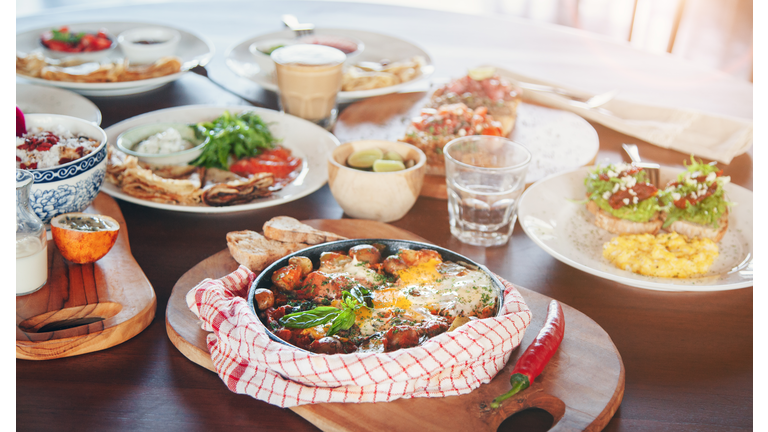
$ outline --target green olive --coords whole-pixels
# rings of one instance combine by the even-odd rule
[[[354,152],[347,158],[347,163],[350,167],[357,168],[371,168],[377,160],[383,159],[384,153],[379,148],[368,148],[370,149],[365,149]]]
[[[402,156],[398,153],[394,151],[387,151],[384,156],[384,159],[387,160],[398,161],[403,162],[404,160]]]
[[[405,169],[405,165],[400,161],[386,160],[382,159],[380,160],[376,160],[373,164],[373,172],[387,172],[403,170]]]

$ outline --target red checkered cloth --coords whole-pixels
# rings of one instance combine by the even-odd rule
[[[465,394],[488,382],[504,367],[513,349],[519,345],[531,318],[531,313],[519,292],[508,282],[501,279],[505,286],[503,310],[501,316],[471,321],[453,331],[441,334],[416,347],[385,353],[359,353],[328,355],[315,354],[274,341],[267,335],[267,329],[250,309],[245,298],[251,283],[257,276],[244,266],[220,279],[205,279],[187,294],[188,307],[202,320],[202,330],[211,331],[206,340],[216,371],[231,391],[250,396],[280,407],[290,407],[305,404],[339,402],[380,402],[413,397],[438,397]]]

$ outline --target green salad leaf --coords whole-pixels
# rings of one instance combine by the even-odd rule
[[[696,161],[692,155],[690,164],[684,163],[686,171],[678,175],[676,184],[668,186],[660,195],[660,199],[667,214],[663,227],[664,228],[679,220],[686,221],[719,229],[719,219],[727,213],[728,206],[733,204],[725,200],[723,186],[729,181],[729,177],[720,176],[709,182],[703,182],[708,187],[717,182],[717,187],[714,193],[694,205],[688,202],[683,210],[673,204],[676,200],[698,191],[700,183],[696,178],[706,177],[712,173],[716,174],[721,171],[713,164],[706,164],[701,161]]]
[[[275,143],[279,142],[272,134],[267,125],[257,114],[247,111],[233,116],[229,111],[225,111],[223,115],[212,121],[198,123],[195,127],[195,134],[198,139],[210,138],[208,144],[204,147],[202,153],[190,164],[209,168],[213,167],[228,170],[231,163],[235,160],[258,155],[264,150],[273,148]]]
[[[607,181],[600,178],[601,175],[606,175],[610,171],[618,173],[619,168],[611,164],[603,167],[597,166],[595,170],[591,171],[585,179],[585,185],[587,189],[588,199],[594,201],[601,209],[618,218],[628,220],[635,222],[648,222],[661,208],[658,198],[654,196],[634,204],[627,205],[615,210],[603,196],[607,192],[612,192],[616,184],[621,182],[618,176],[609,177]],[[647,173],[642,170],[632,175],[637,181],[637,183],[643,183],[648,182]]]

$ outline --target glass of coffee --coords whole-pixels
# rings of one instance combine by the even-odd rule
[[[300,44],[283,47],[275,50],[271,53],[271,57],[275,64],[280,106],[280,110],[313,122],[327,129],[332,127],[338,113],[336,97],[341,88],[342,80],[342,67],[347,56],[340,50],[328,46],[309,44]]]

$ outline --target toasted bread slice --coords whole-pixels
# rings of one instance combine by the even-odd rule
[[[657,234],[663,224],[663,220],[659,211],[647,222],[635,222],[618,218],[601,209],[594,201],[590,200],[587,203],[587,210],[591,213],[595,215],[595,225],[608,231],[614,234]]]
[[[719,242],[725,234],[728,228],[728,212],[719,219],[717,229],[687,221],[675,221],[665,229],[670,232],[675,232],[690,238],[695,238],[695,237],[712,239],[715,242]]]
[[[264,235],[266,238],[283,242],[297,242],[311,245],[334,241],[347,239],[345,237],[329,232],[318,230],[308,225],[301,223],[297,219],[286,216],[277,216],[266,222],[263,227]]]
[[[226,235],[227,243],[230,253],[238,263],[247,267],[252,271],[256,272],[264,269],[272,263],[286,255],[305,248],[309,246],[308,244],[295,242],[283,242],[275,240],[271,240],[254,231],[245,230],[241,231],[230,232]]]

